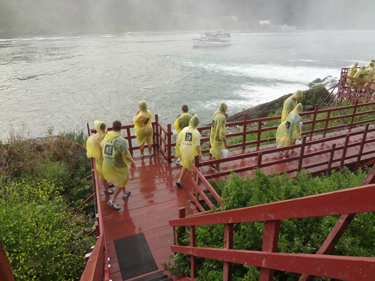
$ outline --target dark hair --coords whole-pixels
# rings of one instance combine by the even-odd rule
[[[182,111],[186,113],[189,111],[188,106],[187,105],[183,105],[182,107]]]
[[[113,122],[113,130],[116,131],[120,131],[122,126],[122,123],[119,121],[117,120]]]
[[[103,123],[100,125],[100,129],[105,130],[107,126],[105,125],[107,124]]]

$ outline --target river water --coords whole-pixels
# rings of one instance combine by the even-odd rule
[[[337,79],[341,68],[351,66],[356,60],[360,65],[367,65],[371,59],[375,59],[374,46],[375,31],[298,31],[290,33],[232,33],[232,46],[220,48],[192,48],[192,39],[200,34],[191,32],[145,33],[67,37],[47,37],[0,39],[0,113],[1,141],[6,141],[10,132],[29,137],[44,137],[52,128],[54,134],[71,131],[86,130],[86,123],[92,124],[95,119],[105,121],[109,125],[117,119],[128,125],[138,109],[138,102],[145,99],[151,111],[158,115],[163,124],[173,123],[183,104],[187,104],[192,112],[199,114],[202,124],[210,123],[211,116],[221,101],[226,101],[229,115],[292,92],[298,89],[305,90],[310,82],[317,78],[323,78],[330,75]]]

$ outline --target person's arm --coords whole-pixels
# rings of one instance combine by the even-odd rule
[[[199,160],[203,159],[202,158],[202,154],[200,145],[199,145],[195,147],[197,148],[196,149],[197,151],[199,156]]]
[[[125,154],[123,154],[123,159],[126,165],[130,166],[132,169],[136,168],[135,164],[133,159],[129,153]]]
[[[225,124],[224,127],[222,127],[220,128],[219,137],[224,143],[225,148],[229,147],[228,146],[226,139],[225,128]]]

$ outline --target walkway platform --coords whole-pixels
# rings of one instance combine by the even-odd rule
[[[113,281],[122,280],[114,246],[114,240],[140,233],[144,234],[159,270],[144,275],[153,274],[164,270],[160,263],[169,262],[169,256],[173,254],[170,247],[173,243],[173,228],[169,226],[168,221],[179,217],[179,208],[185,207],[187,213],[194,214],[199,212],[188,196],[194,192],[191,174],[187,173],[183,181],[184,188],[178,188],[175,183],[180,169],[173,163],[168,163],[160,153],[155,153],[151,159],[147,155],[142,160],[139,154],[135,154],[134,158],[137,168],[131,175],[127,188],[132,192],[131,196],[124,201],[119,194],[117,201],[122,210],[117,211],[108,206],[109,195],[104,193],[101,185],[100,205],[103,211],[104,230],[107,242],[108,255],[111,260],[110,277]],[[346,131],[337,131],[326,135],[325,137],[342,136],[342,138],[305,147],[305,154],[330,149],[333,143],[339,146],[344,146]],[[299,160],[291,160],[299,155],[299,150],[295,149],[290,152],[290,162],[270,166],[262,169],[266,174],[295,170]],[[254,157],[223,163],[220,168],[226,172],[237,168],[255,165],[258,157]],[[276,143],[262,146],[229,152],[230,156],[276,148]],[[365,145],[364,151],[374,151],[374,153],[362,156],[361,162],[375,158],[375,141]],[[321,162],[323,158],[329,158],[329,153],[313,157],[304,160],[304,165],[309,165]],[[262,159],[263,163],[272,163],[282,159],[279,153],[268,154]],[[203,166],[200,172],[209,180],[215,173],[209,166]],[[327,166],[323,165],[307,170],[314,175],[326,172]],[[349,147],[346,153],[347,157],[358,155],[358,149]],[[349,144],[361,141],[361,135],[350,137]],[[254,176],[252,171],[238,173],[240,177]],[[345,160],[345,167],[355,162],[355,158]],[[375,131],[367,135],[367,140],[375,139]],[[311,137],[310,141],[322,139],[323,135]],[[341,154],[338,150],[333,159],[341,159]],[[354,132],[364,128],[355,128],[347,131]],[[332,163],[332,168],[338,167],[339,162]],[[128,280],[136,280],[143,276],[138,276]],[[209,159],[209,157],[203,157],[203,161]]]
[[[158,270],[127,280],[135,280],[144,276],[163,271],[161,263],[169,261],[169,256],[174,254],[170,247],[173,243],[173,228],[169,226],[169,220],[179,218],[179,208],[185,207],[187,213],[194,214],[198,212],[185,190],[177,187],[175,183],[178,173],[180,169],[173,163],[168,163],[164,158],[161,153],[155,153],[151,159],[146,155],[144,159],[141,159],[139,154],[135,154],[134,158],[137,169],[131,175],[126,189],[132,192],[130,197],[125,200],[121,199],[121,192],[115,202],[122,208],[118,212],[107,205],[110,195],[104,193],[104,188],[100,185],[100,202],[103,214],[104,230],[107,243],[107,249],[111,267],[109,271],[110,277],[113,281],[123,280],[121,274],[114,245],[114,240],[140,233],[144,233],[146,239],[156,263],[158,267]]]

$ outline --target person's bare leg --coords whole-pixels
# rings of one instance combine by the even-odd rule
[[[140,151],[141,155],[144,155],[144,144],[140,145]]]
[[[110,199],[114,202],[115,202],[118,195],[121,191],[123,189],[125,189],[125,187],[115,187],[115,190],[113,196],[112,194],[112,199]]]
[[[100,180],[105,190],[106,189],[108,190],[106,191],[111,191],[112,189],[113,188],[109,188],[108,185],[108,181],[104,179],[102,179]]]
[[[181,167],[180,172],[178,178],[179,181],[181,181],[185,174],[186,174],[187,170],[185,167]]]
[[[219,171],[220,165],[220,163],[216,163],[215,166],[216,170]]]
[[[290,150],[285,150],[283,153],[284,158],[287,158],[289,151]]]
[[[151,155],[152,151],[152,143],[148,143],[147,145],[148,147],[149,155]]]

